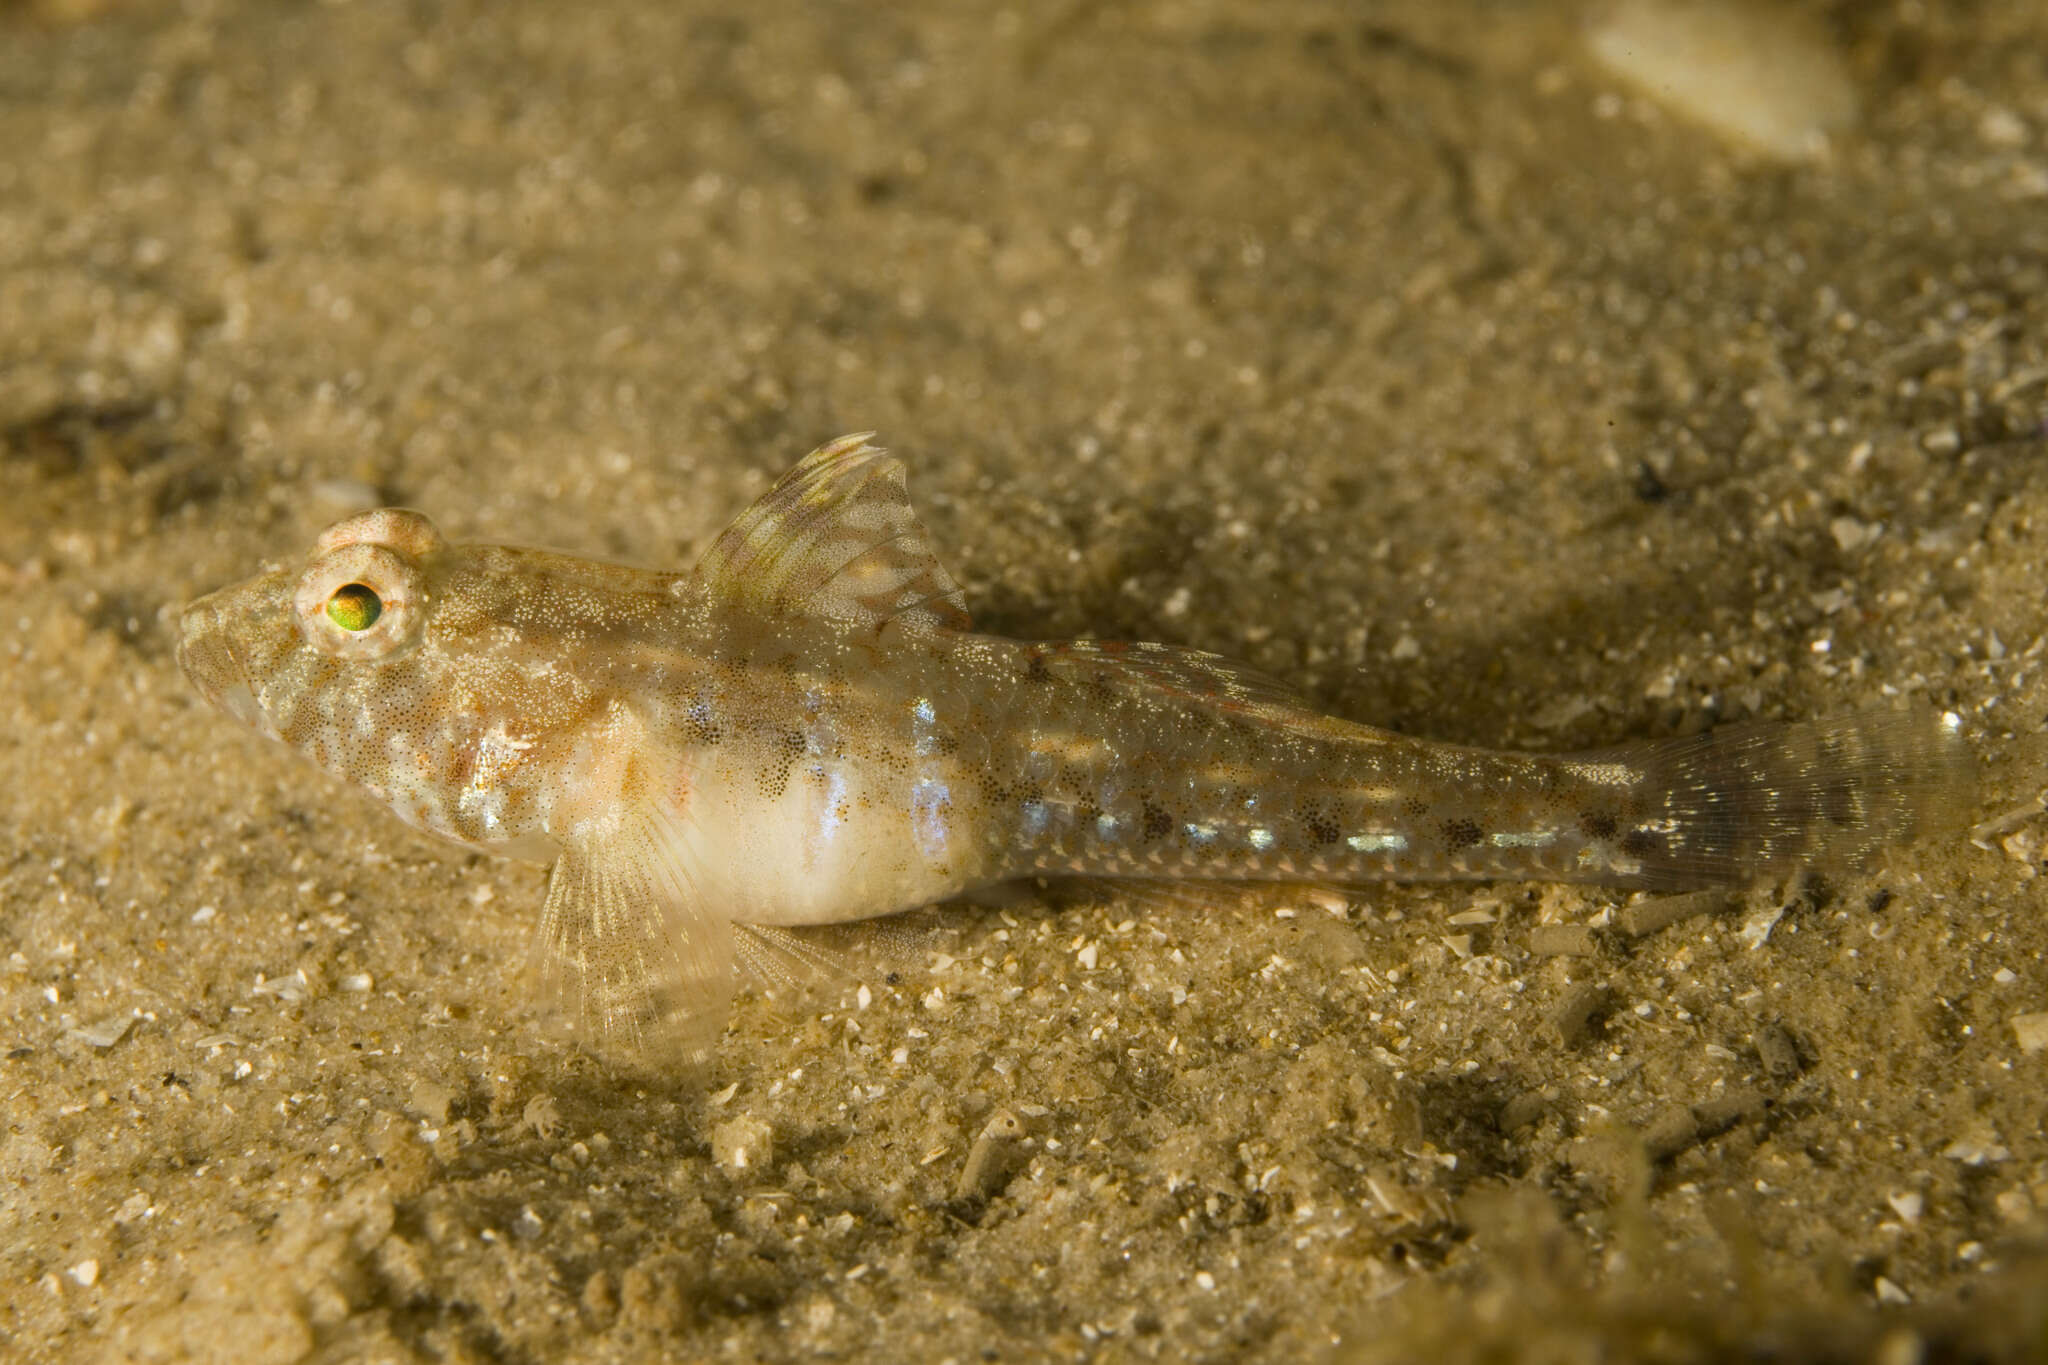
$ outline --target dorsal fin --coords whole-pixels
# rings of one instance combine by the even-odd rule
[[[710,547],[697,567],[698,578],[720,597],[778,615],[815,614],[854,624],[879,626],[887,622],[955,630],[972,629],[963,593],[931,551],[927,533],[910,506],[902,463],[867,442],[871,432],[840,437],[811,453],[734,521]]]
[[[1081,640],[1037,642],[1027,646],[1034,664],[1051,673],[1111,684],[1125,678],[1145,688],[1186,700],[1221,705],[1224,709],[1251,712],[1270,717],[1314,712],[1314,706],[1293,686],[1233,659],[1205,651],[1158,643]]]
[[[1266,724],[1320,740],[1341,736],[1352,740],[1380,733],[1323,712],[1293,686],[1240,662],[1208,652],[1165,644],[1085,640],[1057,642],[1034,642],[1026,646],[1026,670],[1106,688],[1172,698],[1176,704],[1248,716]]]

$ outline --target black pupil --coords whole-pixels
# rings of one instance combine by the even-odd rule
[[[339,588],[331,595],[326,608],[327,614],[339,627],[352,632],[359,632],[367,629],[376,622],[382,611],[382,604],[375,591],[363,584],[351,583]]]

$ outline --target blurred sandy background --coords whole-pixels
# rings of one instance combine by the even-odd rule
[[[1505,3],[796,4],[58,3],[0,4],[0,1356],[23,1360],[1588,1360],[2020,1358],[2047,1349],[2048,1005],[2040,769],[2021,741],[2041,728],[2048,340],[2048,16],[2028,0],[1579,8]],[[1354,718],[1460,741],[1553,749],[1919,697],[1965,715],[1987,772],[1965,834],[1897,853],[1868,875],[1647,911],[1612,893],[1507,885],[1178,904],[1047,897],[962,914],[941,955],[806,1007],[745,1003],[708,1092],[625,1082],[531,1026],[519,973],[543,874],[437,845],[199,707],[171,662],[174,608],[376,501],[423,506],[450,531],[681,566],[784,466],[827,437],[872,427],[911,464],[913,494],[986,630],[1167,639],[1246,657]]]

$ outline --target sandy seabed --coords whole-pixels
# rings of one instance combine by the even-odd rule
[[[1592,55],[1580,10],[1477,0],[1089,5],[54,3],[0,6],[0,1005],[0,1356],[26,1361],[1861,1360],[2023,1359],[2048,1350],[2048,957],[2040,879],[2048,356],[2048,17],[2031,2],[1804,6],[1861,112],[1818,159],[1773,159],[1627,85]],[[624,1077],[533,1024],[522,971],[544,874],[436,844],[202,707],[171,658],[176,607],[378,501],[426,507],[450,531],[678,567],[809,446],[868,427],[905,457],[924,518],[987,631],[1172,640],[1246,658],[1348,717],[1463,742],[1556,750],[1679,732],[1713,719],[1831,714],[1905,695],[1963,715],[1985,775],[1958,828],[1851,875],[1645,910],[1617,892],[1515,885],[1159,898],[1047,893],[951,914],[938,950],[802,1005],[747,997],[707,1085]]]

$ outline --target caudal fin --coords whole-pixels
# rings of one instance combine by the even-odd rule
[[[1808,866],[1857,868],[1880,850],[1942,827],[1959,826],[1973,785],[1974,763],[1955,714],[1918,710],[1857,713],[1833,719],[1792,724],[1744,724],[1681,739],[1631,745],[1584,757],[1596,763],[1621,764],[1638,773],[1627,821],[1616,833],[1615,880],[1651,889],[1680,889],[1766,880]]]

